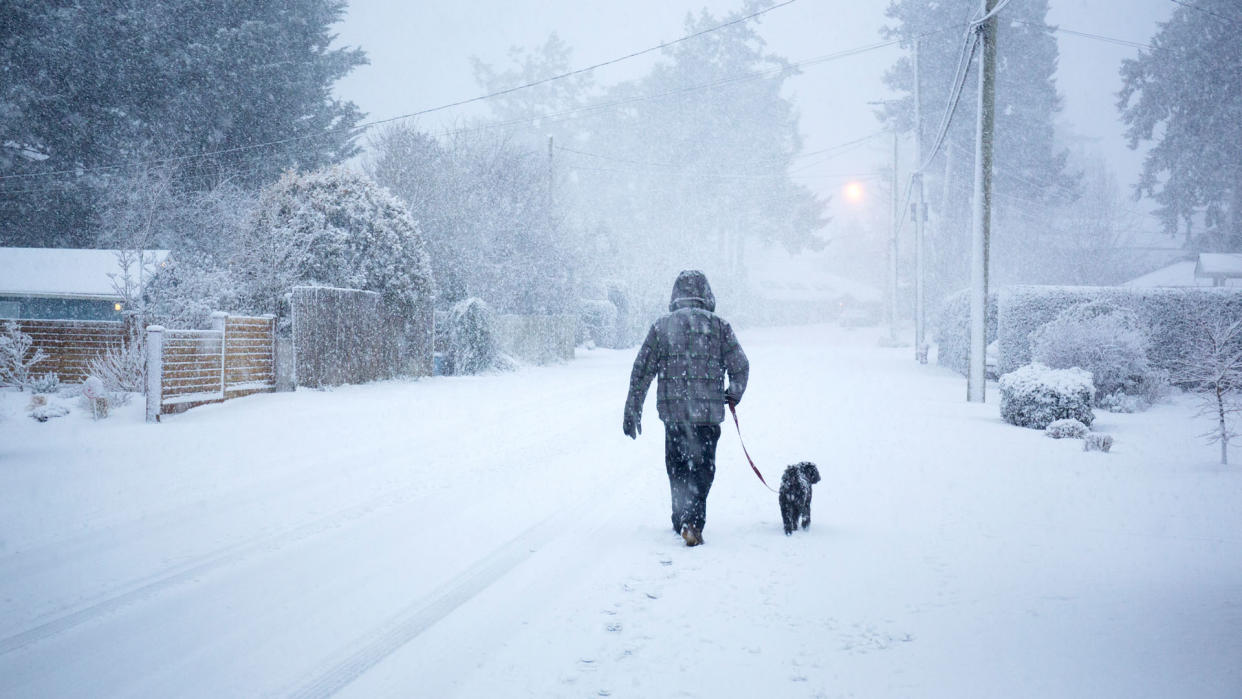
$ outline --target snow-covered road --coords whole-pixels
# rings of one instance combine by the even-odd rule
[[[1118,438],[1108,456],[1001,423],[994,404],[966,405],[962,378],[909,360],[909,350],[877,349],[873,332],[813,327],[739,332],[753,365],[751,387],[739,411],[749,450],[772,483],[786,463],[813,459],[822,471],[811,530],[783,537],[776,500],[750,473],[730,424],[725,425],[703,547],[688,550],[668,526],[662,431],[651,398],[638,442],[621,436],[620,415],[633,351],[581,351],[572,364],[483,377],[446,378],[256,396],[144,425],[139,405],[97,424],[77,414],[40,425],[11,410],[0,423],[0,696],[232,696],[997,697],[1242,697],[1242,469],[1220,469],[1183,399],[1137,415],[1100,415],[1096,427]]]

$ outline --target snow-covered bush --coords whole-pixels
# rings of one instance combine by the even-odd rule
[[[1090,374],[1082,369],[1052,369],[1036,362],[1001,376],[999,383],[1001,398],[1000,412],[1005,421],[1018,426],[1043,429],[1057,420],[1074,419],[1089,427],[1094,420],[1091,405],[1094,389]]]
[[[445,354],[448,366],[448,373],[458,375],[475,374],[494,368],[499,355],[493,311],[485,302],[477,298],[468,298],[454,305],[448,318],[448,344]]]
[[[90,376],[100,381],[112,404],[117,405],[127,404],[131,393],[141,393],[145,391],[146,356],[145,343],[145,334],[140,330],[136,329],[122,344],[109,346],[104,352],[90,361],[87,370]]]
[[[31,336],[22,332],[16,322],[9,321],[4,324],[4,332],[0,336],[0,385],[16,386],[21,391],[31,384],[31,368],[46,359],[46,355],[40,348],[33,348],[33,340]]]
[[[1077,439],[1083,438],[1089,432],[1089,428],[1083,423],[1076,419],[1061,419],[1048,424],[1045,430],[1045,436],[1056,439],[1072,438]]]
[[[937,362],[964,375],[968,374],[970,329],[970,297],[968,289],[957,292],[946,297],[941,304],[937,313],[934,327],[937,346]],[[997,293],[988,294],[985,317],[985,332],[987,345],[997,340],[998,320]]]
[[[1132,311],[1104,302],[1089,302],[1067,308],[1031,335],[1031,352],[1033,361],[1055,369],[1078,367],[1090,372],[1096,392],[1093,401],[1099,406],[1103,397],[1113,394],[1138,395],[1144,386],[1157,382],[1150,369],[1147,358],[1148,337],[1142,323]]]
[[[582,300],[579,307],[579,321],[578,344],[584,344],[590,342],[599,347],[610,347],[614,345],[617,334],[618,311],[612,302],[604,300]]]
[[[625,284],[618,281],[609,281],[607,285],[607,297],[617,311],[616,334],[612,347],[619,349],[629,347],[637,342],[637,336],[644,330],[636,325],[638,321],[637,314],[631,312],[632,305],[629,293]]]
[[[1084,438],[1083,451],[1099,451],[1105,453],[1109,452],[1114,442],[1112,435],[1104,433],[1088,433]]]
[[[60,387],[60,381],[58,376],[54,373],[49,372],[32,380],[29,385],[33,394],[52,394],[57,392]]]

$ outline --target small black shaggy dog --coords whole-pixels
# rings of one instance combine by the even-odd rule
[[[779,493],[779,501],[786,535],[790,535],[799,524],[804,529],[809,526],[811,513],[812,485],[820,481],[820,474],[815,464],[810,462],[801,462],[787,467],[782,477]]]

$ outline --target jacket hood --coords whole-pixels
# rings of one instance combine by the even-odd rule
[[[716,302],[710,286],[704,273],[698,270],[685,270],[680,272],[673,286],[669,308],[670,313],[680,308],[693,307],[701,308],[714,313]]]

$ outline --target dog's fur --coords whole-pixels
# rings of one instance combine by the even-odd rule
[[[816,465],[810,462],[801,462],[787,467],[782,477],[779,493],[779,499],[785,534],[790,535],[799,524],[804,529],[810,525],[810,510],[812,495],[812,485],[819,482],[821,478]]]

